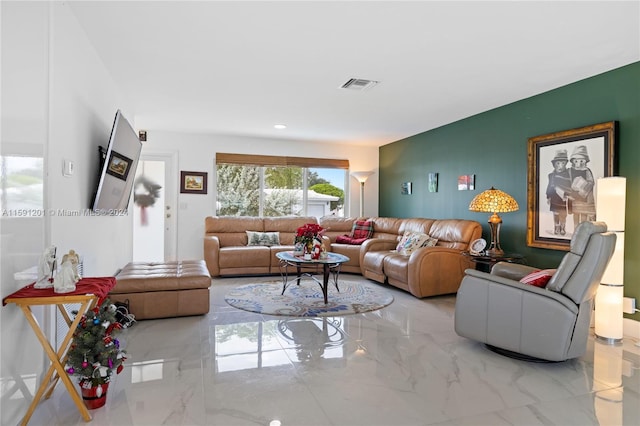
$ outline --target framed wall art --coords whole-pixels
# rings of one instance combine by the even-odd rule
[[[180,186],[180,193],[201,194],[207,194],[207,172],[201,172],[181,171]]]
[[[428,176],[428,191],[431,192],[437,192],[438,190],[438,173],[429,173]]]
[[[404,195],[411,195],[412,193],[412,182],[403,182],[401,185],[401,194]]]
[[[132,161],[131,159],[127,157],[112,150],[109,160],[107,168],[106,173],[122,180],[126,181],[131,167]]]
[[[614,121],[528,138],[528,160],[527,195],[528,207],[527,230],[527,246],[560,250],[568,250],[575,227],[581,222],[587,220],[595,220],[595,186],[598,178],[612,176],[614,171],[615,123]]]
[[[457,184],[458,188],[458,190],[475,190],[475,177],[474,173],[469,175],[462,175],[458,176]]]

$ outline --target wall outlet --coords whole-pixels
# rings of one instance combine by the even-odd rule
[[[636,302],[635,298],[625,297],[624,296],[623,303],[623,312],[628,314],[632,314],[635,313],[636,309]]]

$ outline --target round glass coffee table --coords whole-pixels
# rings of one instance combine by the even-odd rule
[[[327,294],[330,274],[337,291],[339,291],[338,285],[338,281],[341,265],[350,260],[347,256],[331,252],[327,253],[327,257],[323,259],[305,259],[302,257],[294,256],[291,251],[275,253],[280,262],[280,267],[283,284],[283,289],[281,294],[284,294],[287,287],[294,283],[298,285],[303,277],[308,277],[315,281],[322,289],[325,305],[328,301],[328,296]],[[322,267],[323,280],[321,281],[313,275],[312,270],[318,271]],[[295,268],[295,276],[290,279],[289,268]]]

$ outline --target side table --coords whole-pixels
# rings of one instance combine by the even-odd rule
[[[107,296],[109,292],[115,285],[116,281],[114,277],[99,277],[97,278],[83,278],[76,285],[76,290],[72,292],[61,294],[54,292],[53,288],[41,289],[34,288],[34,283],[22,288],[3,299],[3,306],[12,303],[16,304],[24,314],[51,363],[21,423],[23,425],[27,425],[41,399],[49,399],[59,379],[61,380],[79,411],[84,421],[91,421],[91,416],[83,401],[64,368],[66,362],[68,349],[75,331],[82,317],[88,310],[92,309]],[[56,305],[69,326],[69,330],[63,340],[58,351],[56,352],[40,327],[31,309],[32,306],[41,306],[44,305]],[[78,312],[72,320],[64,306],[66,304],[80,304]]]
[[[462,255],[471,258],[471,261],[476,264],[476,269],[480,271],[486,272],[490,272],[492,268],[496,263],[501,262],[507,262],[514,263],[525,264],[525,258],[523,255],[514,253],[506,253],[503,255],[495,256],[491,256],[484,254],[475,255],[468,252],[462,252]]]

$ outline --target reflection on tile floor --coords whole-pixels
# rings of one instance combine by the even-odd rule
[[[588,353],[581,358],[562,363],[540,364],[513,360],[491,352],[479,343],[457,336],[453,329],[454,296],[433,297],[421,300],[388,286],[396,301],[380,311],[350,316],[307,319],[267,316],[238,310],[224,303],[224,294],[235,286],[253,282],[274,281],[274,277],[215,279],[211,289],[211,312],[205,316],[142,321],[120,335],[129,356],[126,368],[111,385],[106,406],[92,411],[94,425],[434,425],[640,425],[640,350],[630,338],[620,346],[608,346],[590,339]],[[30,425],[86,425],[61,385],[57,387],[53,397],[38,406]],[[342,277],[379,286],[355,274]]]

